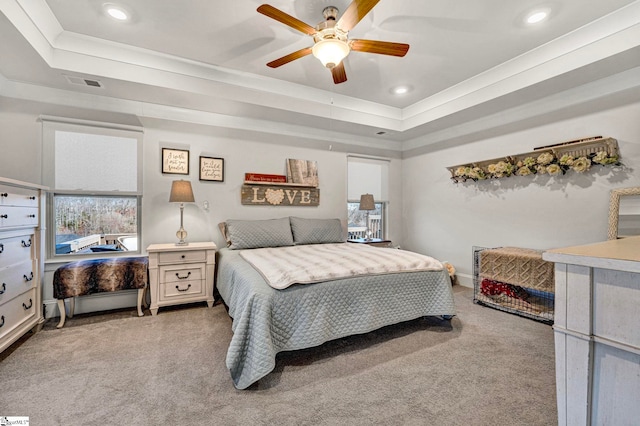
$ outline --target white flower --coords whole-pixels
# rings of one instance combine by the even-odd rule
[[[570,155],[566,154],[565,154],[560,158],[559,162],[561,165],[565,165],[570,166],[572,165],[574,161],[574,157]]]
[[[456,177],[457,176],[464,176],[466,172],[466,168],[462,166],[456,169],[454,173]]]
[[[560,175],[562,172],[562,168],[557,164],[550,164],[548,167],[547,165],[546,172],[550,174],[548,175],[555,176]]]
[[[595,163],[604,164],[608,157],[609,157],[605,151],[599,151],[593,158],[593,162]]]
[[[537,163],[541,165],[547,165],[551,163],[554,159],[554,157],[552,153],[546,152],[541,154],[540,154],[537,159]]]
[[[577,172],[583,172],[589,169],[591,165],[591,160],[585,157],[580,157],[574,161],[573,166],[572,164],[572,169]]]
[[[517,171],[516,174],[520,176],[526,176],[531,174],[532,173],[528,166],[527,167],[523,166],[524,167],[520,167]]]

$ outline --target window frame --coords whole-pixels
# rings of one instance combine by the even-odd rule
[[[43,179],[51,189],[46,195],[46,220],[47,228],[46,259],[57,261],[61,260],[70,261],[96,257],[115,257],[137,255],[141,255],[142,227],[142,185],[143,179],[142,138],[143,134],[142,128],[134,126],[128,126],[106,123],[46,116],[41,116],[42,126],[43,158]],[[70,132],[135,139],[137,156],[136,161],[137,170],[135,191],[111,191],[77,190],[55,189],[55,135],[56,131]],[[94,198],[98,197],[115,198],[136,198],[136,224],[138,243],[137,250],[121,251],[95,252],[56,254],[56,221],[55,196],[69,196]]]
[[[381,218],[381,234],[380,239],[385,240],[387,237],[387,221],[388,211],[387,213],[388,201],[381,201],[373,200],[376,205],[380,204]],[[361,200],[347,200],[347,205],[351,204],[355,204],[359,205]],[[348,223],[347,224],[347,234],[349,234],[348,227]],[[348,239],[351,239],[350,235]],[[372,238],[378,238],[377,236]],[[347,223],[348,219],[347,217]]]
[[[47,233],[47,258],[56,260],[63,259],[79,259],[85,257],[112,257],[138,255],[142,253],[141,248],[139,243],[136,250],[71,253],[60,254],[56,253],[56,221],[55,198],[58,196],[67,196],[93,198],[130,198],[136,200],[136,225],[138,241],[140,242],[142,225],[141,220],[141,216],[142,196],[135,194],[116,193],[106,192],[98,192],[89,193],[78,191],[52,191],[47,194],[47,226],[49,230]]]

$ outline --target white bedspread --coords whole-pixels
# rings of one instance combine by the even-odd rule
[[[260,273],[271,287],[278,289],[284,289],[293,284],[306,284],[357,276],[386,274],[399,272],[432,271],[442,270],[443,266],[439,261],[431,257],[412,252],[397,249],[373,247],[365,244],[344,243],[334,244],[317,244],[244,250],[239,254]]]

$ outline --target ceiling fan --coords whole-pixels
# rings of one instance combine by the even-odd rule
[[[330,69],[335,85],[347,81],[343,59],[352,51],[380,54],[401,57],[405,56],[410,46],[406,44],[381,41],[357,39],[349,39],[348,34],[380,0],[353,0],[339,20],[335,20],[339,12],[335,6],[327,6],[323,11],[324,21],[313,27],[268,4],[262,4],[256,11],[314,38],[314,45],[291,53],[268,63],[269,67],[276,68],[307,55],[312,54],[322,62],[324,66]]]

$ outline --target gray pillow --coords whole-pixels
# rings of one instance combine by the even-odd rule
[[[226,223],[227,236],[230,242],[229,249],[245,249],[267,247],[290,246],[294,244],[288,216],[284,218],[265,220],[228,220]]]
[[[299,245],[306,244],[337,243],[345,242],[344,234],[342,225],[339,219],[310,219],[290,217],[291,227],[293,235],[294,243]]]

